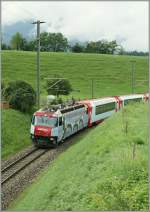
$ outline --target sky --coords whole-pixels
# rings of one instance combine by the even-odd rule
[[[30,24],[32,20],[39,20],[47,22],[41,25],[41,31],[56,32],[62,32],[68,39],[73,40],[73,39],[78,40],[82,42],[87,41],[95,41],[105,39],[109,41],[116,40],[120,44],[127,50],[149,51],[148,50],[148,2],[140,1],[135,2],[129,1],[122,1],[118,2],[110,1],[105,2],[103,1],[97,1],[93,2],[89,1],[80,2],[76,1],[68,2],[59,2],[55,1],[47,2],[48,1],[42,2],[43,1],[17,2],[14,1],[10,2],[2,2],[2,25],[3,27],[7,26],[7,28],[18,22],[26,22]],[[33,30],[30,32],[33,33]],[[18,29],[19,32],[19,26]]]

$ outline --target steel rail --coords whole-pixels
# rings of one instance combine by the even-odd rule
[[[1,170],[2,173],[6,171],[10,168],[15,165],[19,162],[27,157],[39,149],[37,148],[35,149],[34,149],[24,155],[23,157],[19,158],[11,163],[9,164]]]
[[[3,180],[2,180],[1,184],[3,184],[13,177],[17,174],[22,170],[25,168],[37,159],[46,153],[48,150],[44,150],[44,151],[31,160],[27,163],[25,164],[14,172],[7,177]]]

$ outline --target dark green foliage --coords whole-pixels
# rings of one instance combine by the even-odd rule
[[[88,41],[85,45],[77,43],[73,46],[72,47],[68,45],[68,39],[61,33],[56,33],[42,32],[40,35],[41,51],[63,52],[70,49],[73,52],[79,53],[80,52],[96,53],[107,54],[112,54],[116,53],[122,55],[144,56],[148,56],[149,52],[135,51],[125,51],[123,47],[122,46],[118,44],[116,40],[110,41],[104,40],[92,41]],[[2,49],[4,50],[8,50],[12,49],[28,51],[35,51],[36,49],[36,42],[37,44],[36,38],[29,40],[25,39],[21,34],[21,33],[18,32],[14,35],[13,35],[10,42],[11,46],[8,45],[4,43],[2,43]]]
[[[1,83],[1,89],[2,91],[5,87],[5,84],[3,80]]]
[[[11,42],[11,45],[12,49],[19,50],[21,50],[23,45],[24,40],[21,34],[22,33],[17,32],[17,33],[13,35],[10,42]]]
[[[60,95],[69,95],[72,90],[72,87],[69,81],[69,80],[66,79],[59,81],[59,79],[55,79],[51,80],[47,80],[46,89],[48,93],[49,94],[56,95],[58,97]]]
[[[144,144],[144,140],[143,139],[139,137],[135,137],[133,140],[133,143],[140,145],[143,145]]]
[[[35,104],[36,100],[36,95],[34,90],[31,86],[31,85],[24,81],[19,80],[17,81],[13,81],[9,83],[8,84],[4,91],[4,96],[9,102],[12,108],[19,110],[23,112],[30,112],[30,111]]]
[[[10,40],[11,46],[11,48],[17,50],[32,51],[36,50],[36,39],[32,40],[29,40],[29,41],[20,34],[22,33],[17,32],[17,33],[13,35],[11,41]]]
[[[63,102],[62,98],[56,98],[58,99],[53,99],[55,100],[51,101],[51,105],[53,105],[62,104]]]
[[[149,54],[149,52],[135,51],[123,51],[122,54],[125,55],[139,56],[148,56]]]
[[[10,46],[4,43],[2,43],[2,47],[1,45],[2,50],[10,50],[12,48]]]
[[[93,42],[88,42],[87,47],[86,45],[85,51],[91,53],[96,53],[109,54],[113,54],[118,46],[117,42],[115,40],[110,42],[109,42],[106,40],[102,40],[94,42],[92,41]]]
[[[66,39],[62,33],[52,33],[44,32],[40,34],[41,51],[54,51],[52,52],[65,51],[67,49],[68,45],[67,37]]]
[[[72,47],[72,51],[76,53],[78,53],[83,52],[84,48],[83,46],[78,43],[77,43]]]
[[[5,84],[3,80],[1,83],[1,90],[2,100],[4,100],[4,96]]]

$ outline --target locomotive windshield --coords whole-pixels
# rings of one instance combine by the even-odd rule
[[[58,119],[54,117],[42,116],[34,116],[32,120],[32,125],[33,123],[36,127],[36,125],[42,126],[45,126],[56,127],[58,123]]]

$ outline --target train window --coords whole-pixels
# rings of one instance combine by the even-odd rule
[[[130,99],[124,100],[124,105],[127,105],[129,103],[139,102],[143,99],[141,98],[136,98],[134,99]]]
[[[58,124],[58,119],[55,117],[41,116],[35,116],[35,123],[34,121],[35,125],[39,126],[37,125],[41,126],[45,126],[56,127]]]
[[[59,117],[59,126],[62,126],[62,117]]]
[[[35,121],[35,116],[34,116],[31,118],[31,122],[33,126]]]
[[[78,105],[76,106],[75,106],[63,109],[61,111],[62,114],[70,112],[78,109],[86,107],[83,105]]]
[[[96,115],[106,112],[110,111],[115,109],[115,102],[111,102],[113,103],[109,103],[101,105],[96,106],[96,110],[95,113]]]

